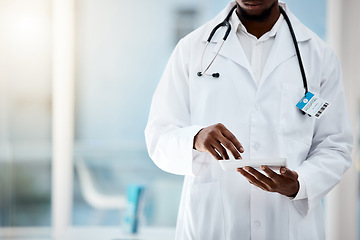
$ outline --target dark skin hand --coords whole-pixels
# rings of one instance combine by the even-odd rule
[[[245,152],[241,144],[233,134],[223,125],[223,124],[220,123],[204,128],[198,132],[196,136],[194,137],[194,141],[193,148],[201,152],[209,152],[215,159],[220,160],[225,159],[229,159],[228,153],[225,148],[231,152],[235,159],[241,159],[240,153]]]
[[[204,128],[198,132],[194,138],[193,148],[201,152],[208,152],[217,160],[229,159],[226,149],[231,152],[235,159],[241,159],[240,153],[244,153],[244,149],[241,144],[233,134],[222,124],[219,123],[214,125]],[[298,174],[295,171],[282,167],[279,175],[266,166],[262,166],[262,170],[267,174],[265,175],[250,167],[246,167],[243,169],[238,169],[238,172],[242,174],[250,183],[266,191],[272,192],[276,192],[289,197],[295,197],[299,190]]]
[[[236,0],[237,4],[236,12],[239,18],[249,33],[259,38],[264,34],[272,29],[273,25],[275,24],[278,19],[280,15],[278,0]]]
[[[276,192],[289,197],[295,197],[299,190],[298,174],[294,171],[292,171],[285,167],[280,167],[280,174],[278,174],[272,170],[267,166],[261,166],[261,169],[267,174],[265,175],[251,167],[239,168],[238,171],[240,173],[252,184],[266,191],[271,192]]]

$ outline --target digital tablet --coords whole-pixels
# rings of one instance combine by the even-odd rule
[[[238,167],[239,168],[244,168],[242,167],[249,166],[255,168],[260,168],[260,166],[265,165],[269,167],[274,170],[278,170],[282,166],[286,167],[287,165],[287,159],[285,158],[265,158],[263,159],[241,159],[237,160],[233,159],[227,160],[217,160],[220,164],[224,171],[236,171]]]

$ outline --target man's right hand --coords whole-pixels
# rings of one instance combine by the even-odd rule
[[[244,149],[241,144],[233,134],[223,125],[223,124],[220,123],[204,128],[198,132],[194,138],[193,148],[201,152],[209,152],[214,158],[218,160],[229,159],[226,149],[227,149],[231,152],[235,159],[241,159],[240,153],[244,153]]]

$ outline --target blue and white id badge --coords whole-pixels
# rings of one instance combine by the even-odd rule
[[[303,98],[298,102],[296,106],[301,110],[307,114],[311,116],[316,116],[314,117],[319,118],[329,105],[330,104],[326,101],[317,96],[310,92],[307,92]]]

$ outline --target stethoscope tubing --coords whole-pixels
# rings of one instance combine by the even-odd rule
[[[221,27],[225,26],[228,28],[227,29],[224,35],[223,40],[220,46],[215,55],[207,66],[204,71],[201,71],[196,74],[200,77],[204,75],[211,76],[215,78],[217,78],[221,75],[219,73],[207,74],[207,72],[212,65],[219,53],[228,36],[229,35],[231,30],[231,26],[229,22],[231,16],[233,12],[237,7],[237,5],[235,5],[230,11],[224,20],[220,23],[214,27],[214,28],[211,32],[207,40],[201,59],[201,67],[202,69],[205,52],[210,42],[217,30]],[[305,90],[305,94],[308,93],[308,87],[307,80],[299,48],[296,36],[294,31],[290,20],[287,14],[284,9],[280,6],[279,7],[280,11],[284,18],[289,28],[290,32],[294,45],[297,57],[300,70],[302,76],[303,84]]]
[[[212,59],[211,61],[205,69],[204,71],[201,71],[196,74],[200,77],[204,75],[211,76],[215,77],[213,78],[217,78],[221,75],[218,73],[214,73],[210,75],[206,73],[213,63],[218,55],[223,45],[227,39],[231,31],[231,26],[229,22],[231,16],[234,10],[236,9],[237,5],[235,5],[230,11],[224,20],[220,23],[214,27],[210,34],[208,38],[204,49],[202,54],[201,61],[201,69],[203,69],[202,66],[203,60],[205,53],[206,50],[214,35],[219,28],[225,26],[227,27],[227,29],[224,35],[223,40],[220,46],[215,55]]]
[[[281,13],[284,17],[285,21],[286,21],[290,31],[296,52],[297,57],[298,59],[299,67],[301,72],[303,83],[304,88],[305,90],[305,94],[308,93],[308,89],[307,80],[304,68],[303,63],[300,52],[296,36],[289,18],[285,11],[282,7],[280,7],[280,11]]]

